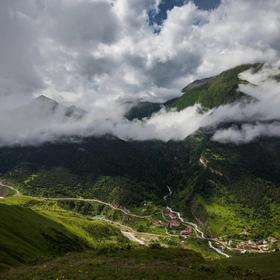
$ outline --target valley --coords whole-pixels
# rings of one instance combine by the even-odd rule
[[[245,252],[258,253],[269,253],[269,242],[265,240],[258,244],[252,241],[236,243],[234,247],[231,246],[232,241],[225,238],[217,237],[216,238],[206,237],[204,232],[200,230],[198,225],[191,221],[187,221],[183,219],[181,213],[175,211],[168,206],[166,206],[166,210],[158,208],[162,213],[162,220],[156,215],[137,215],[124,208],[117,207],[107,202],[92,198],[81,198],[83,197],[73,198],[66,197],[60,198],[41,198],[36,199],[65,203],[74,202],[90,204],[91,203],[106,206],[117,212],[120,212],[126,216],[148,221],[150,225],[148,232],[140,231],[133,225],[129,226],[129,223],[112,219],[112,217],[107,217],[100,214],[102,213],[96,213],[96,216],[91,218],[108,223],[118,228],[123,235],[131,241],[139,244],[148,246],[153,242],[158,242],[159,246],[169,247],[169,238],[173,238],[173,246],[181,240],[181,246],[185,247],[183,243],[188,243],[188,238],[194,240],[198,239],[206,241],[210,249],[216,253],[224,257],[229,258],[230,256],[227,252],[235,252],[243,255]],[[14,197],[18,197],[22,194],[15,188],[0,181],[0,188],[6,188],[12,191]],[[167,186],[168,194],[163,197],[164,202],[168,202],[171,197],[173,192],[169,186]],[[272,243],[276,243],[278,240],[271,236]],[[162,231],[164,227],[165,232]],[[184,230],[184,226],[187,226]],[[213,172],[210,167],[211,172]]]
[[[63,252],[58,253],[58,257],[52,258],[42,256],[35,261],[27,262],[28,266],[17,263],[15,269],[6,270],[3,262],[12,265],[12,259],[7,263],[7,254],[3,259],[0,253],[1,266],[0,275],[6,279],[30,279],[36,277],[36,279],[53,279],[54,276],[63,278],[72,277],[76,279],[88,279],[89,275],[99,277],[106,271],[106,279],[128,277],[132,275],[136,280],[146,276],[153,277],[162,277],[162,279],[181,279],[182,273],[187,277],[193,277],[199,279],[206,277],[224,279],[234,279],[238,277],[242,279],[262,279],[262,273],[269,275],[263,267],[258,264],[263,261],[256,257],[232,257],[230,263],[222,260],[226,258],[211,254],[205,255],[207,262],[199,254],[178,245],[163,243],[161,237],[167,238],[165,234],[138,232],[124,224],[98,217],[85,216],[60,208],[55,200],[12,195],[4,199],[0,204],[0,216],[2,205],[9,206],[5,211],[6,215],[9,213],[8,209],[17,205],[22,209],[20,215],[22,219],[26,219],[24,209],[31,209],[45,217],[65,226],[65,229],[70,230],[68,234],[77,235],[69,244],[73,247],[68,247],[69,252],[64,256],[60,256]],[[239,258],[242,258],[241,262],[250,264],[251,270],[240,267]],[[63,238],[63,243],[55,245],[65,247],[68,241]],[[37,228],[32,226],[33,243],[36,232]],[[272,262],[277,261],[279,255],[270,256]],[[277,266],[269,272],[277,275]],[[23,245],[17,244],[18,253]],[[25,221],[21,220],[21,227],[25,227]],[[57,240],[62,240],[61,232]],[[140,268],[145,264],[145,272]],[[120,268],[115,271],[115,264]],[[0,246],[2,249],[4,244],[0,242]],[[129,267],[123,264],[129,262]],[[53,238],[47,242],[54,242]],[[177,235],[171,237],[178,239]],[[75,248],[73,240],[77,243]],[[173,265],[168,265],[171,260]],[[21,231],[17,231],[20,237]]]
[[[162,141],[158,140],[137,141],[133,140],[123,140],[111,135],[53,142],[30,146],[0,146],[0,227],[0,270],[5,279],[31,279],[43,271],[52,277],[52,268],[58,269],[61,278],[78,279],[89,279],[88,274],[98,277],[103,273],[110,279],[129,279],[126,273],[132,273],[130,268],[138,272],[134,278],[155,275],[153,279],[181,279],[182,274],[193,279],[260,279],[271,272],[275,280],[280,275],[276,267],[268,271],[259,264],[267,257],[273,263],[279,259],[280,222],[280,139],[272,137],[262,137],[252,142],[240,145],[216,142],[212,139],[217,129],[231,127],[233,123],[225,122],[216,127],[201,128],[183,140]],[[182,97],[165,104],[139,104],[124,117],[133,121],[148,117],[165,106],[166,110],[182,110],[199,100],[204,104],[202,110],[210,110],[214,106],[242,99],[242,102],[251,102],[242,92],[229,97],[241,81],[237,75],[252,66],[257,72],[261,64],[240,66],[203,81],[197,81],[185,88]],[[41,97],[39,102],[53,102]],[[58,268],[61,262],[65,264],[62,268]],[[115,269],[122,262],[122,268]],[[169,263],[176,263],[173,268]]]
[[[280,280],[280,23],[280,0],[23,0],[0,0],[0,276],[1,280]]]
[[[169,212],[164,214],[164,220],[160,220],[154,221],[152,215],[146,216],[142,216],[131,213],[127,210],[120,208],[116,207],[109,203],[96,199],[74,198],[52,198],[48,197],[46,201],[66,201],[91,202],[99,204],[108,206],[112,209],[121,212],[127,216],[142,219],[148,219],[154,224],[158,226],[159,224],[164,225],[167,219],[166,217],[172,216],[170,221],[175,222],[177,227],[187,225],[191,225],[191,228],[194,229],[196,237],[204,240],[208,240],[209,247],[222,256],[229,257],[229,255],[224,253],[219,249],[213,246],[211,241],[207,239],[202,231],[200,231],[197,225],[191,222],[184,221],[180,213],[173,211],[168,205],[166,208]],[[134,230],[126,225],[111,220],[97,214],[96,219],[107,222],[119,228],[122,234],[130,240],[139,244],[148,246],[150,241],[158,241],[163,238],[176,237],[179,241],[179,237],[188,238],[190,233],[184,236],[180,233],[181,234],[171,234],[168,229],[169,221],[165,228],[165,233],[158,234],[149,232],[138,232]],[[0,188],[7,188],[15,192],[14,196],[21,196],[20,192],[15,188],[0,181]],[[163,199],[167,202],[168,197],[172,195],[171,187],[167,187],[169,192]],[[163,245],[168,247],[168,244],[161,244]]]

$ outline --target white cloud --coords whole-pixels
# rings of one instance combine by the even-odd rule
[[[274,123],[262,124],[264,123],[250,124],[244,124],[239,128],[235,127],[231,127],[227,129],[219,130],[215,133],[212,139],[219,142],[224,143],[230,143],[241,144],[250,142],[261,136],[279,137],[280,135],[280,123],[278,122],[272,122]]]
[[[250,82],[249,84],[239,86],[240,90],[255,99],[255,101],[245,104],[238,103],[233,105],[222,106],[216,109],[213,115],[214,121],[216,123],[227,121],[246,122],[250,122],[252,123],[242,124],[240,128],[235,125],[229,128],[223,129],[219,129],[213,136],[213,140],[221,142],[235,142],[236,144],[249,142],[260,136],[280,136],[280,126],[278,120],[280,120],[280,113],[279,109],[280,105],[280,83],[272,77],[280,75],[279,61],[273,66],[265,65],[261,71],[257,73],[254,73],[249,70],[240,74],[240,78]]]
[[[37,48],[38,40],[38,35],[35,22],[37,20],[33,18],[34,9],[36,11],[36,5],[30,1],[26,1],[24,6],[20,1],[16,1],[2,0],[0,6],[0,81],[0,101],[2,104],[7,104],[14,103],[18,98],[22,102],[34,91],[42,88],[43,84],[40,75],[37,71],[36,67],[40,62],[39,52]]]

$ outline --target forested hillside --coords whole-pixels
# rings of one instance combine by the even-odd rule
[[[279,140],[266,138],[244,145],[220,144],[210,141],[211,134],[201,131],[182,142],[126,142],[116,139],[89,139],[83,142],[77,143],[52,144],[38,147],[15,148],[5,148],[0,151],[0,155],[3,163],[8,157],[9,162],[2,171],[6,177],[14,181],[22,192],[29,195],[48,197],[94,197],[126,207],[141,207],[144,201],[151,201],[159,205],[163,203],[162,197],[167,193],[167,185],[171,186],[175,193],[172,198],[172,204],[179,210],[184,210],[186,216],[200,222],[210,235],[232,235],[240,233],[245,229],[250,233],[252,238],[265,238],[272,234],[278,237],[279,227],[279,213],[280,191],[279,187],[280,169],[279,165],[280,155],[277,151],[280,144]]]

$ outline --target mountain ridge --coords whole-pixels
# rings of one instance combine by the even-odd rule
[[[72,119],[74,121],[79,119],[85,116],[86,113],[87,112],[79,108],[74,105],[68,107],[61,104],[56,101],[55,100],[44,95],[40,95],[33,100],[29,103],[25,105],[18,107],[11,112],[14,118],[21,118],[26,119],[24,118],[37,119],[52,119],[54,115],[60,116],[60,117],[68,119]]]
[[[254,64],[246,64],[238,66],[222,72],[218,75],[193,81],[181,90],[182,95],[169,100],[163,103],[140,102],[134,106],[126,113],[126,117],[130,120],[134,118],[139,119],[150,117],[154,113],[158,112],[160,109],[165,107],[167,110],[174,109],[179,111],[196,104],[201,104],[203,109],[207,110],[226,104],[232,103],[238,100],[252,98],[242,93],[237,91],[239,84],[245,83],[237,77],[241,73],[247,70],[251,69],[256,72],[260,70],[263,65],[262,63],[256,63]]]

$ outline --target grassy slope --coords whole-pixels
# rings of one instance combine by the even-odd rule
[[[89,248],[95,248],[115,246],[121,246],[126,244],[126,240],[117,229],[101,221],[92,221],[81,215],[62,209],[55,203],[27,197],[22,197],[18,198],[14,197],[1,201],[0,206],[0,267],[17,265],[21,263],[26,263],[43,258],[60,255],[73,251],[80,251]]]
[[[244,269],[254,270],[255,271],[259,274],[263,276],[261,279],[279,279],[280,277],[280,269],[279,264],[280,258],[280,254],[278,251],[277,253],[269,254],[254,255],[234,257],[230,259],[225,259],[217,261],[214,262],[223,266],[225,265],[236,266],[240,267]]]
[[[162,276],[164,280],[174,274],[174,279],[181,279],[181,277],[193,277],[194,280],[209,274],[209,270],[216,269],[208,266],[200,255],[192,251],[175,248],[166,250],[162,249],[154,249],[128,250],[127,242],[114,227],[99,221],[93,221],[77,213],[61,208],[61,202],[22,196],[6,198],[0,202],[0,245],[1,249],[0,260],[0,270],[4,271],[9,267],[17,266],[16,270],[12,269],[8,272],[3,272],[3,279],[42,279],[51,279],[64,276],[71,279],[89,279],[89,274],[93,277],[105,277],[99,279],[130,279],[131,275],[137,279],[144,277],[150,279],[157,279]],[[49,262],[45,260],[73,251],[84,251],[78,255],[74,254]],[[23,263],[39,263],[32,267],[18,266]],[[222,277],[227,276],[227,272],[214,272]],[[86,253],[83,249],[96,249]],[[115,268],[122,265],[119,269]],[[115,250],[118,252],[112,254]]]
[[[70,251],[81,250],[85,245],[82,241],[69,232],[61,225],[29,209],[23,208],[19,206],[11,206],[0,204],[0,214],[1,218],[0,223],[0,245],[1,249],[0,258],[0,263],[8,265],[13,265],[25,262],[29,262],[37,258],[53,255],[58,255]]]
[[[3,271],[0,277],[6,279],[133,279],[260,279],[264,276],[271,276],[267,279],[278,279],[280,274],[278,266],[273,265],[280,261],[279,254],[265,255],[263,259],[259,257],[235,257],[229,260],[207,261],[194,251],[184,250],[178,248],[158,249],[143,248],[139,249],[127,249],[126,242],[116,229],[101,222],[94,222],[76,213],[60,208],[57,202],[27,197],[12,197],[2,201],[0,205],[0,247],[6,246],[8,250],[6,254],[1,249],[2,268],[4,268],[3,263],[15,266],[22,262],[29,262],[35,259],[37,264],[30,266],[20,266],[15,269]],[[204,244],[198,245],[196,241],[187,241],[188,248],[200,251]],[[56,256],[70,252],[87,248],[95,248],[94,251],[84,251],[80,253],[70,253],[63,257]],[[46,261],[45,257],[57,257],[50,261]],[[206,251],[203,253],[207,254],[207,246],[204,245]],[[17,254],[21,259],[16,259],[15,254]],[[39,257],[43,257],[40,261]]]
[[[137,279],[181,279],[262,279],[259,275],[252,271],[245,270],[232,265],[230,261],[226,263],[218,262],[206,262],[197,254],[189,250],[175,249],[156,249],[142,248],[123,251],[109,252],[88,252],[80,254],[72,254],[41,265],[30,267],[24,267],[16,270],[12,270],[4,274],[5,279],[65,279],[116,279]],[[274,268],[274,275],[279,277],[278,269]]]

